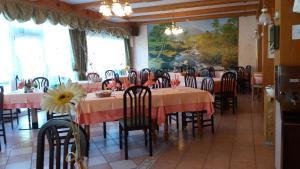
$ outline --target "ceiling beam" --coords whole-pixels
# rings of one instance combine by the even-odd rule
[[[76,4],[74,4],[74,7],[77,9],[84,9],[92,7],[98,7],[100,6],[102,1],[94,1],[96,2],[91,2]],[[162,1],[160,0],[128,0],[128,2],[132,4],[133,3],[138,3],[149,2]],[[120,2],[125,2],[125,0],[120,0]]]
[[[156,20],[141,22],[135,22],[131,24],[137,25],[154,24],[156,24],[171,23],[172,21],[177,22],[182,22],[198,20],[214,19],[219,18],[230,18],[234,17],[247,16],[256,15],[256,11],[252,11],[248,12],[241,12],[237,13],[221,14],[208,15],[200,16],[189,17],[181,18],[170,19],[160,20]]]
[[[190,16],[194,16],[206,14],[219,13],[226,12],[245,11],[256,11],[258,7],[258,5],[257,4],[253,4],[251,5],[235,6],[223,7],[213,8],[196,10],[172,13],[166,13],[150,15],[134,16],[128,17],[129,20],[133,20],[140,19],[140,20],[147,19],[153,19],[166,18],[185,17]]]
[[[153,6],[138,8],[133,8],[133,12],[136,13],[154,12],[159,11],[164,11],[181,9],[186,8],[200,7],[207,6],[218,5],[234,3],[245,2],[256,2],[259,0],[207,0],[203,1],[186,2],[182,3],[176,3],[165,5]]]

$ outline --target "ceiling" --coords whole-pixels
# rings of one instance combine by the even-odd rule
[[[105,17],[98,13],[99,7],[102,0],[56,0],[57,2],[62,3],[69,6],[73,10],[80,13],[80,12],[87,11],[100,19],[108,20],[114,22],[128,22],[138,24],[161,23],[168,23],[172,21],[178,22],[179,21],[185,21],[207,19],[215,18],[234,17],[256,15],[258,8],[259,4],[259,0],[127,0],[132,6],[133,10],[133,14],[130,16],[121,18],[119,17]],[[34,2],[38,1],[42,2],[48,0],[34,0]],[[126,0],[120,0],[120,2],[124,2]]]

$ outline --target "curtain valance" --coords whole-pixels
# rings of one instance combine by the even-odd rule
[[[70,29],[86,30],[107,33],[116,36],[125,38],[129,38],[129,28],[119,26],[115,23],[112,23],[107,21],[91,19],[76,16],[66,12],[60,11],[50,10],[46,8],[41,6],[37,6],[29,4],[20,0],[0,0],[0,14],[2,13],[6,19],[11,20],[17,20],[20,22],[24,22],[30,20],[31,18],[38,24],[44,23],[47,19],[53,24],[59,24],[70,27]]]

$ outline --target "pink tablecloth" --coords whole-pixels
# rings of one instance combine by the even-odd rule
[[[263,82],[263,77],[262,73],[258,72],[254,72],[252,76],[252,84],[255,85],[261,85]]]
[[[214,112],[213,104],[214,100],[213,96],[208,92],[197,89],[190,88],[184,87],[179,87],[175,88],[171,88],[159,89],[152,90],[152,112],[153,118],[157,119],[158,123],[164,123],[165,121],[166,114],[174,112],[194,111],[207,110],[208,115],[212,115]],[[123,92],[115,92],[112,97],[102,98],[97,98],[94,93],[89,93],[86,99],[80,104],[79,109],[80,110],[77,114],[78,119],[77,119],[80,124],[92,124],[107,121],[111,121],[119,119],[123,117]]]
[[[41,98],[43,97],[44,93],[10,93],[4,95],[4,103],[3,108],[6,109],[23,108],[40,108]]]
[[[78,84],[82,86],[86,91],[88,93],[95,92],[101,90],[102,86],[102,83],[100,82],[82,81],[78,81]]]

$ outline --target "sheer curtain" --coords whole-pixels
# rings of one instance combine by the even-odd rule
[[[96,72],[101,75],[100,76],[104,78],[104,74],[106,70],[114,70],[118,72],[120,70],[125,68],[126,66],[126,52],[125,48],[124,39],[102,34],[94,33],[88,33],[87,35],[88,57],[88,72]]]
[[[0,84],[4,85],[8,91],[15,88],[14,78],[17,74],[20,79],[31,79],[35,77],[42,76],[46,77],[50,80],[50,85],[58,84],[58,76],[68,77],[66,78],[74,79],[74,75],[72,67],[73,58],[68,30],[68,28],[60,25],[53,25],[47,22],[38,26],[32,21],[21,23],[16,21],[10,22],[6,20],[0,14],[0,25],[1,29],[0,34]]]

